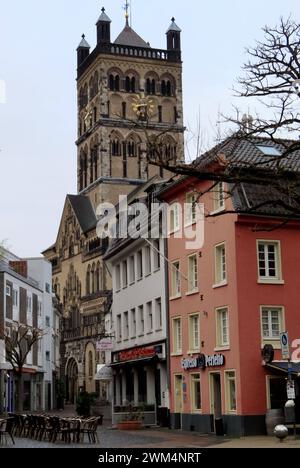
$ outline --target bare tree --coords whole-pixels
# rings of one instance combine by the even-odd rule
[[[30,352],[33,351],[38,342],[43,337],[43,332],[39,329],[18,324],[15,328],[10,329],[6,328],[0,331],[0,336],[4,337],[6,353],[6,360],[11,364],[16,380],[17,385],[16,394],[17,411],[21,412],[23,409],[23,401],[24,397],[23,392],[23,370]]]
[[[258,100],[261,110],[265,115],[248,116],[235,107],[235,117],[224,117],[232,129],[222,143],[189,164],[176,160],[166,153],[164,142],[165,131],[157,135],[149,134],[148,119],[136,124],[145,129],[148,145],[147,156],[149,163],[163,167],[177,175],[187,176],[200,180],[211,180],[212,184],[209,190],[213,192],[218,182],[226,182],[228,198],[244,185],[256,187],[264,194],[248,207],[235,208],[234,212],[260,214],[262,209],[267,209],[270,215],[280,213],[286,223],[289,219],[300,217],[300,89],[300,25],[289,18],[280,20],[279,25],[275,27],[263,27],[264,39],[256,43],[255,47],[246,49],[249,59],[243,66],[243,76],[239,78],[235,94],[242,98]],[[243,146],[246,141],[259,145],[273,146],[277,152],[269,154],[259,154],[254,158],[243,157]]]

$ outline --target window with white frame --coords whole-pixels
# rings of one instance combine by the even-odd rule
[[[142,305],[138,307],[138,311],[139,329],[139,336],[144,335],[145,331],[144,314],[144,309],[143,305]]]
[[[129,280],[130,284],[134,284],[135,280],[135,260],[134,256],[130,256],[129,261]]]
[[[156,324],[156,328],[157,330],[161,330],[162,326],[162,307],[161,298],[157,298],[155,301],[155,310]]]
[[[122,318],[120,313],[118,316],[117,314],[117,341],[121,341],[122,339]]]
[[[229,316],[228,309],[229,308],[225,307],[224,308],[220,308],[216,310],[216,333],[217,331],[216,341],[217,347],[225,347],[229,346]]]
[[[225,207],[225,195],[224,184],[223,182],[219,182],[214,188],[214,211],[220,211],[224,209]]]
[[[18,297],[19,295],[18,290],[14,289],[13,289],[13,305],[14,307],[18,307],[18,303],[19,303]]]
[[[173,297],[180,296],[181,292],[181,285],[180,266],[180,261],[176,261],[171,264],[171,296]]]
[[[30,315],[32,312],[32,296],[28,294],[27,297],[27,311]]]
[[[216,285],[225,283],[227,278],[226,265],[226,250],[225,243],[218,245],[215,248],[215,283]]]
[[[198,373],[196,374],[191,374],[190,377],[191,398],[191,408],[192,412],[197,412],[201,411],[201,389],[200,374]]]
[[[50,317],[48,316],[46,316],[45,321],[46,327],[50,327]]]
[[[161,240],[157,239],[153,241],[154,252],[153,250],[154,260],[154,271],[156,271],[160,269],[161,263],[160,246],[160,241]]]
[[[128,312],[124,312],[124,340],[127,340],[129,337],[129,319]]]
[[[235,371],[225,371],[225,375],[226,395],[226,408],[227,412],[234,412],[237,410],[236,393],[236,380]]]
[[[131,309],[131,338],[135,338],[137,334],[137,329],[136,316],[136,312],[135,308],[133,309]]]
[[[143,277],[143,253],[141,249],[137,254],[137,276],[138,280],[142,279]]]
[[[149,245],[148,244],[145,248],[145,274],[146,276],[151,274],[151,249]]]
[[[181,209],[181,205],[177,202],[170,204],[169,211],[169,231],[170,233],[178,231],[180,228]]]
[[[122,262],[122,285],[123,289],[128,287],[128,279],[127,264],[127,260],[126,260]]]
[[[189,315],[189,347],[190,351],[199,351],[200,349],[200,325],[199,314],[191,314],[193,315]]]
[[[182,324],[181,317],[176,317],[178,318],[173,318],[173,353],[176,354],[181,354],[182,352]]]
[[[283,307],[267,307],[265,306],[261,308],[262,339],[267,341],[270,340],[279,340],[280,336],[280,333],[284,331],[283,328]]]
[[[12,289],[10,285],[6,284],[6,296],[7,296],[11,297],[12,293]]]
[[[194,254],[188,257],[188,292],[193,292],[198,291],[198,263],[197,254]]]
[[[152,302],[148,302],[146,305],[147,323],[148,333],[152,332],[153,330],[153,315]]]
[[[116,291],[120,291],[121,287],[121,268],[119,263],[115,268],[115,279],[116,287]]]
[[[186,193],[185,212],[185,225],[190,225],[195,223],[196,221],[197,207],[197,199],[198,197],[196,193],[188,193],[187,195]]]
[[[280,255],[280,243],[277,241],[258,241],[257,245],[258,247],[258,260],[259,280],[281,280]]]

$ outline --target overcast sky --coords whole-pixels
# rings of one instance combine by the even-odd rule
[[[123,0],[103,0],[103,4],[97,0],[30,0],[10,2],[0,0],[0,154],[1,168],[0,191],[0,239],[8,239],[8,246],[20,256],[36,256],[55,240],[66,193],[76,193],[76,81],[76,50],[81,36],[84,32],[91,46],[95,47],[96,33],[95,25],[103,5],[112,20],[112,35],[113,41],[124,26]],[[182,30],[182,43],[184,66],[184,101],[185,123],[188,128],[196,128],[197,116],[200,108],[201,128],[205,138],[213,139],[218,110],[229,111],[233,99],[231,88],[245,58],[244,46],[253,45],[255,39],[262,38],[261,26],[275,25],[281,16],[291,15],[295,20],[299,20],[299,0],[254,0],[247,2],[232,0],[186,0],[132,0],[133,28],[154,47],[165,48],[166,42],[165,33],[173,14]],[[6,83],[6,104],[1,103],[1,79]]]

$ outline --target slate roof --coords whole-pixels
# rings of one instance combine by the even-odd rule
[[[111,20],[105,12],[105,10],[106,9],[102,8],[102,12],[97,22],[97,24],[100,22],[106,22],[111,23]]]
[[[123,30],[119,35],[115,41],[114,43],[118,45],[124,45],[137,47],[150,48],[149,44],[144,41],[129,25],[125,25],[125,26]]]
[[[68,195],[67,197],[71,204],[77,219],[83,232],[84,233],[88,232],[96,226],[97,220],[93,207],[89,198],[83,195]]]
[[[84,35],[83,34],[82,39],[78,47],[78,49],[81,48],[86,48],[90,49],[90,45],[89,44],[86,40]]]
[[[172,22],[167,31],[167,33],[170,31],[182,32],[182,31],[179,27],[175,22],[175,18],[172,18]]]

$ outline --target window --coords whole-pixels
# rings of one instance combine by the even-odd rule
[[[154,271],[156,271],[160,269],[160,262],[161,264],[160,258],[161,260],[160,253],[160,240],[158,239],[156,240],[154,240],[153,245],[154,251],[153,249],[154,259]]]
[[[273,281],[281,280],[280,255],[280,243],[277,241],[258,241],[258,258],[259,280]]]
[[[126,260],[122,262],[122,283],[123,289],[128,287],[128,279],[127,266],[127,262]]]
[[[51,287],[49,283],[46,283],[45,285],[45,289],[47,293],[51,293]]]
[[[173,321],[173,353],[176,354],[182,354],[182,333],[181,318],[174,318]]]
[[[146,276],[151,274],[151,251],[150,246],[147,245],[145,248],[145,272]]]
[[[94,378],[93,377],[93,354],[91,350],[90,350],[88,354],[88,374],[90,379]]]
[[[18,307],[18,290],[13,289],[13,305],[14,307]]]
[[[276,148],[274,147],[261,145],[257,145],[257,147],[264,155],[271,156],[281,156],[282,153]]]
[[[162,309],[161,298],[157,298],[155,301],[155,309],[156,325],[156,329],[159,330],[162,328]]]
[[[129,337],[129,319],[128,312],[125,312],[124,315],[124,340],[127,340]]]
[[[115,271],[116,290],[116,291],[120,291],[121,287],[121,280],[120,265],[117,265]]]
[[[215,284],[217,285],[225,283],[227,275],[226,274],[226,253],[225,244],[222,244],[215,247]]]
[[[136,311],[137,310],[133,309],[131,311],[131,337],[134,338],[135,338],[137,333],[136,318]]]
[[[179,203],[177,202],[176,202],[172,204],[169,209],[169,230],[171,233],[179,230],[180,228],[180,215],[181,207]]]
[[[172,263],[171,268],[171,297],[176,297],[180,296],[181,292],[181,286],[180,267],[180,261],[176,261]]]
[[[262,339],[267,341],[270,340],[279,340],[280,334],[283,330],[283,307],[262,307],[261,310],[262,337]]]
[[[130,284],[133,284],[135,281],[135,261],[134,256],[131,256],[129,259],[129,280]]]
[[[189,316],[189,345],[190,351],[199,351],[200,349],[200,327],[199,314],[194,314]]]
[[[10,285],[6,285],[6,296],[7,296],[11,297],[12,293],[12,289]]]
[[[137,254],[137,272],[138,280],[143,278],[143,255],[142,251],[139,251]]]
[[[28,295],[27,296],[27,312],[30,313],[32,312],[32,297]]]
[[[225,197],[224,186],[223,182],[219,182],[214,189],[214,210],[216,211],[220,211],[224,209],[225,207]]]
[[[198,291],[198,265],[197,254],[194,254],[188,258],[188,292],[193,292]]]
[[[117,316],[117,341],[121,341],[122,339],[122,329],[121,327],[122,323],[121,314],[120,314],[118,315]]]
[[[160,104],[158,107],[158,122],[161,123],[162,123],[162,107]]]
[[[225,347],[229,346],[229,328],[228,309],[226,308],[221,308],[216,310],[216,319],[217,333],[217,337],[216,341],[217,343],[217,347]]]
[[[145,331],[144,316],[144,310],[143,306],[139,306],[138,309],[139,327],[139,335],[143,335]]]
[[[38,304],[38,314],[41,318],[42,314],[42,303],[39,299]]]
[[[227,412],[235,412],[237,408],[236,397],[236,386],[235,371],[225,371],[226,399],[226,406]]]
[[[192,412],[196,412],[201,411],[201,391],[200,378],[200,374],[191,374],[190,378],[191,386],[191,406]]]
[[[126,102],[122,102],[122,118],[125,119],[126,119]]]
[[[46,327],[50,327],[50,317],[48,316],[47,315],[45,319]]]
[[[148,302],[146,306],[147,316],[147,323],[148,333],[149,333],[153,331],[153,315],[152,306],[152,302]]]
[[[185,224],[188,225],[194,224],[196,222],[197,206],[197,194],[193,193],[190,193],[186,195],[185,214]]]
[[[46,351],[45,355],[46,353],[46,361],[49,362],[50,360],[50,351]]]

